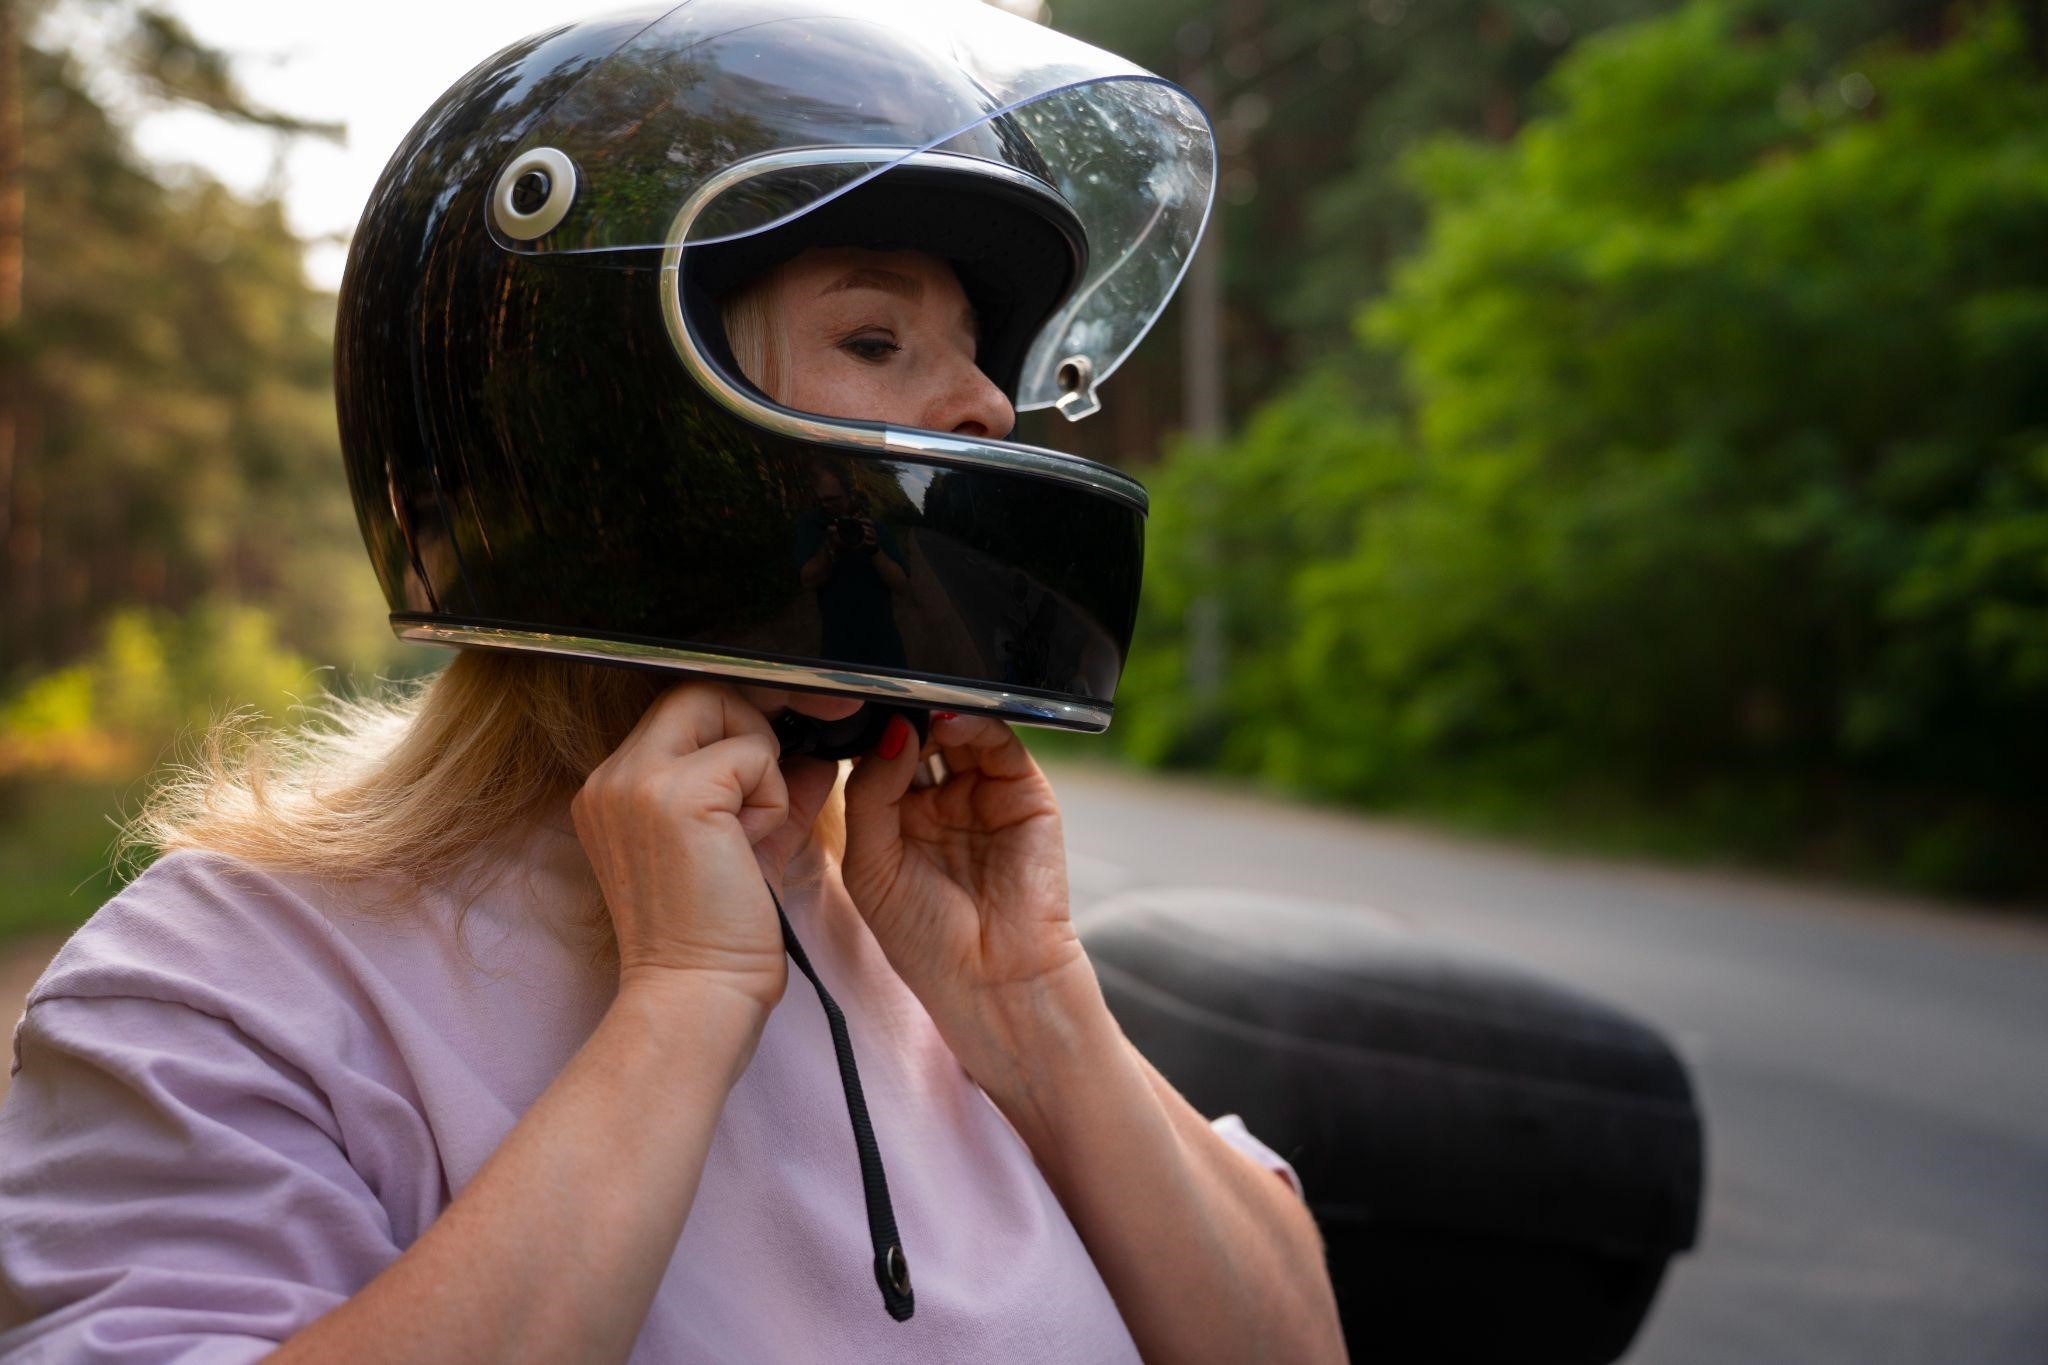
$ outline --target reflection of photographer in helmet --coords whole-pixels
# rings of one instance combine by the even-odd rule
[[[908,588],[908,579],[900,561],[900,552],[884,552],[883,534],[873,519],[852,510],[858,507],[843,471],[827,466],[819,469],[816,482],[817,508],[799,518],[799,576],[805,587],[816,590],[856,572],[864,565],[873,572],[875,581],[897,593]]]
[[[831,657],[868,659],[883,665],[903,666],[906,657],[894,620],[893,595],[908,592],[909,582],[893,533],[860,512],[846,468],[821,463],[814,477],[815,505],[799,514],[795,529],[795,554],[800,582],[816,594],[823,625],[822,651]]]
[[[337,391],[351,491],[399,635],[459,648],[444,669],[396,698],[330,702],[322,725],[238,748],[222,742],[149,799],[130,834],[164,853],[71,939],[28,998],[0,1144],[0,1349],[77,1360],[105,1347],[279,1360],[1332,1361],[1345,1351],[1319,1237],[1291,1167],[1230,1116],[1200,1115],[1123,1037],[1072,925],[1059,803],[1013,724],[1103,730],[1135,615],[1145,494],[1118,470],[1007,440],[1020,407],[1092,413],[1095,391],[1165,306],[1205,219],[1214,167],[1207,122],[1186,95],[1112,56],[984,5],[939,0],[696,0],[663,16],[575,23],[506,50],[449,91],[388,164],[353,243],[337,321]],[[848,763],[787,747],[777,721],[841,719],[893,707],[878,743]],[[890,613],[903,592],[953,603],[971,649],[907,652]]]
[[[870,517],[857,514],[845,471],[822,465],[816,475],[817,505],[798,516],[795,537],[800,581],[816,593],[823,625],[821,649],[827,656],[866,659],[882,665],[903,666],[905,653],[894,619],[892,595],[908,591],[909,583],[894,536]]]

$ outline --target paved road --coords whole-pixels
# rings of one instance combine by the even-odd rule
[[[1238,885],[1363,906],[1394,914],[1432,936],[1479,945],[1622,1006],[1666,1030],[1690,1063],[1708,1118],[1708,1206],[1701,1249],[1678,1262],[1629,1361],[1655,1365],[2048,1365],[2048,927],[1902,900],[1802,889],[1762,880],[1533,856],[1340,814],[1273,804],[1216,788],[1063,765],[1052,769],[1064,812],[1077,899],[1131,886]]]

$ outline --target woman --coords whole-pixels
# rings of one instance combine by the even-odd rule
[[[15,1040],[18,1073],[0,1124],[0,1351],[32,1359],[173,1358],[377,1359],[1317,1360],[1343,1354],[1318,1240],[1285,1162],[1231,1122],[1205,1122],[1129,1046],[1108,1014],[1069,920],[1059,819],[1051,788],[1004,720],[935,710],[923,745],[901,713],[851,765],[790,751],[793,715],[825,726],[854,719],[901,680],[842,666],[839,692],[761,686],[738,651],[685,680],[534,652],[537,637],[513,652],[468,650],[405,702],[335,708],[333,727],[231,762],[223,752],[146,808],[140,833],[167,852],[73,939],[34,990]],[[702,259],[738,376],[778,409],[985,441],[1010,432],[1012,399],[988,370],[1015,299],[935,252],[898,246],[883,194]],[[822,1000],[843,1007],[888,1173],[852,1159]],[[992,553],[933,535],[905,556],[943,586],[930,557]],[[819,994],[787,991],[791,941]],[[811,557],[866,553],[867,530]],[[913,785],[933,754],[945,761],[933,786]]]

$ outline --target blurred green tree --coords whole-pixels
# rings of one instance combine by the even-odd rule
[[[132,604],[180,610],[210,594],[275,605],[292,643],[323,659],[383,658],[374,583],[359,571],[359,541],[340,475],[329,379],[331,301],[304,278],[301,247],[275,198],[242,199],[197,170],[150,168],[133,153],[124,130],[93,97],[78,59],[37,39],[46,6],[0,0],[0,216],[0,636],[0,690],[90,650],[113,612]],[[194,105],[289,136],[339,132],[254,106],[235,86],[226,60],[157,8],[99,0],[82,9],[144,96]]]
[[[1143,756],[1208,761],[1341,796],[1393,801],[1455,790],[1547,804],[1570,786],[1604,785],[1622,803],[1686,812],[1756,851],[1873,864],[1929,884],[2000,893],[2048,886],[2038,774],[2048,750],[2048,295],[2048,104],[2033,31],[2011,6],[1967,10],[1945,44],[1896,43],[1837,62],[1819,26],[1758,24],[1755,6],[1708,2],[1587,40],[1559,68],[1547,92],[1554,107],[1507,144],[1439,138],[1409,162],[1429,215],[1424,241],[1364,320],[1365,340],[1399,361],[1411,414],[1378,418],[1343,384],[1306,385],[1264,412],[1225,450],[1184,450],[1161,476],[1148,609],[1158,619],[1133,670],[1126,743]],[[1228,545],[1232,657],[1252,660],[1217,716],[1193,717],[1175,679],[1177,597],[1194,591],[1202,536]],[[1261,519],[1300,508],[1301,541]]]
[[[1334,369],[1363,401],[1396,406],[1404,397],[1384,352],[1349,345],[1351,317],[1359,303],[1384,292],[1392,265],[1415,247],[1425,224],[1425,200],[1401,168],[1410,149],[1446,131],[1491,144],[1505,143],[1557,98],[1543,80],[1580,40],[1614,25],[1671,11],[1678,0],[1162,0],[1138,6],[1119,0],[1057,0],[1051,16],[1058,27],[1203,90],[1221,150],[1219,191],[1210,229],[1223,250],[1225,412],[1241,416],[1312,369]],[[1075,427],[1049,414],[1026,415],[1029,438],[1115,463],[1149,463],[1183,424],[1181,326],[1191,293],[1185,289],[1152,341],[1138,350],[1111,387],[1101,416]],[[1749,0],[1742,23],[1758,32],[1796,21],[1822,54],[1844,54],[1881,35],[1901,35],[1921,45],[1938,41],[1949,0]]]
[[[322,685],[307,656],[353,668],[379,668],[395,657],[341,475],[329,377],[332,301],[305,281],[301,251],[274,195],[241,197],[193,169],[150,167],[133,152],[125,128],[92,93],[116,81],[125,107],[178,103],[290,137],[340,133],[253,105],[236,86],[230,64],[161,9],[131,0],[0,1],[0,886],[0,935],[77,923],[124,875],[109,865],[109,811],[171,741],[239,703],[277,716]],[[90,54],[64,50],[64,38],[90,44]]]

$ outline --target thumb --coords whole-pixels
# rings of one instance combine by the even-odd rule
[[[901,860],[901,801],[910,786],[918,761],[918,748],[913,742],[915,731],[901,715],[892,717],[877,748],[857,760],[846,787],[846,851],[844,871],[852,892],[855,883],[887,885]]]
[[[786,760],[781,766],[788,793],[788,816],[782,824],[755,844],[755,852],[764,872],[779,884],[790,859],[808,836],[818,814],[829,797],[838,777],[838,764],[805,756]]]

